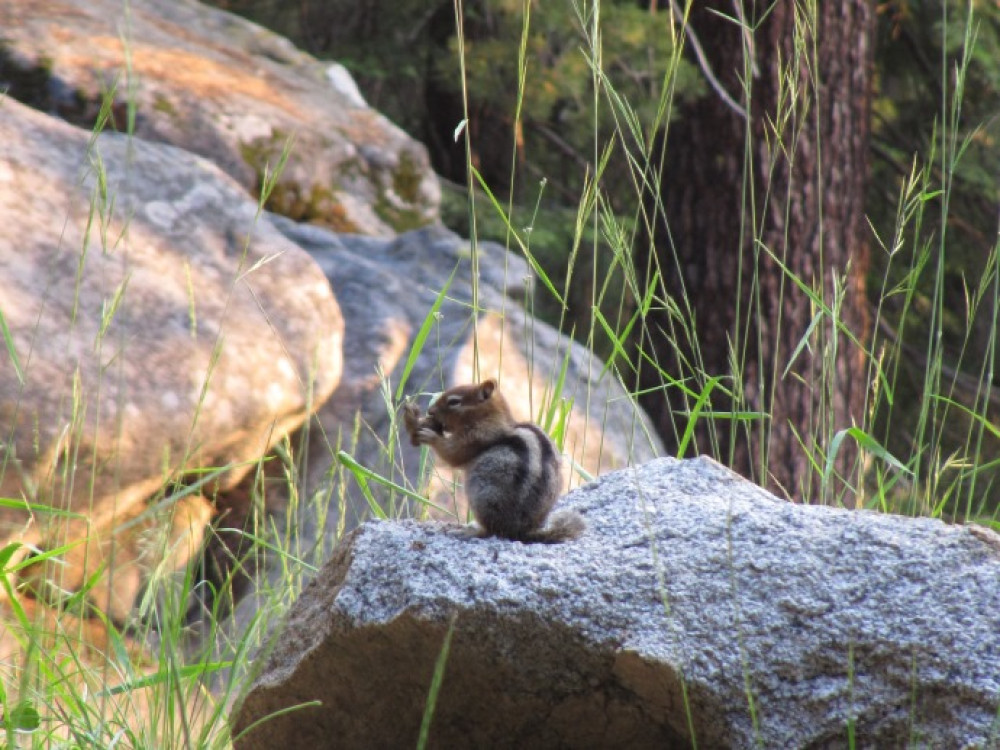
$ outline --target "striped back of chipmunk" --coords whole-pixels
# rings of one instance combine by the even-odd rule
[[[536,425],[531,423],[520,423],[515,426],[513,433],[497,442],[517,454],[516,470],[512,482],[515,487],[517,496],[527,496],[550,501],[540,503],[546,513],[561,491],[560,456],[554,444],[547,434]]]

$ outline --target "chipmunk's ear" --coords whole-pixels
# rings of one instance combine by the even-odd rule
[[[480,384],[480,396],[481,400],[485,401],[492,397],[493,394],[497,388],[497,383],[495,379],[490,378]]]

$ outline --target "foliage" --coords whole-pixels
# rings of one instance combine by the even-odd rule
[[[635,120],[642,125],[644,141],[650,142],[661,122],[658,110],[668,85],[678,101],[698,94],[703,89],[691,65],[684,63],[668,77],[673,44],[670,14],[619,0],[596,6],[504,0],[470,5],[465,12],[465,81],[468,97],[474,162],[490,184],[504,185],[511,179],[504,162],[514,152],[518,166],[532,184],[544,178],[557,193],[556,200],[574,205],[588,175],[593,176],[601,149],[621,136],[617,114],[602,101],[605,84],[633,104]],[[634,210],[628,165],[621,159],[615,159],[603,170],[602,185],[615,210],[629,214]],[[454,63],[459,45],[454,37],[449,43],[451,54],[436,61],[435,75],[455,97],[464,89]],[[606,80],[595,87],[597,64]],[[599,47],[597,59],[584,50],[589,46]],[[525,199],[526,193],[514,184],[515,197]]]
[[[881,341],[892,388],[882,391],[873,426],[896,455],[914,457],[912,464],[919,471],[916,485],[905,492],[907,510],[979,518],[996,512],[996,502],[983,503],[994,494],[1000,440],[990,416],[1000,405],[993,393],[996,362],[998,221],[1000,154],[997,142],[1000,95],[1000,8],[990,2],[899,0],[881,5],[877,63],[879,83],[872,119],[872,175],[868,205],[875,249],[869,291],[877,313],[876,341]]]
[[[667,76],[673,41],[670,12],[624,0],[579,6],[566,2],[535,3],[522,0],[479,0],[462,4],[465,73],[455,64],[459,43],[453,3],[402,2],[397,3],[330,1],[290,5],[269,0],[217,0],[217,4],[286,32],[319,57],[336,57],[353,72],[370,103],[428,145],[438,172],[456,181],[465,181],[463,148],[452,135],[463,114],[465,96],[475,163],[490,184],[512,189],[519,200],[534,201],[537,182],[543,178],[550,184],[546,202],[574,205],[586,178],[594,173],[596,148],[613,142],[619,129],[613,112],[594,93],[595,73],[587,49],[599,43],[601,72],[618,93],[634,104],[637,122],[643,123],[649,139],[666,84],[678,100],[699,95],[704,89],[693,65],[685,63]],[[608,194],[619,212],[629,213],[635,208],[628,185],[628,164],[614,162],[603,172]],[[528,183],[511,185],[511,152]],[[592,28],[597,11],[600,33],[595,40]]]
[[[921,0],[898,0],[882,4],[877,49],[878,90],[873,113],[872,189],[868,203],[873,222],[879,228],[891,227],[896,208],[899,188],[909,176],[915,159],[919,165],[929,165],[937,182],[949,181],[954,196],[944,217],[938,200],[938,210],[927,214],[922,237],[939,237],[947,241],[949,284],[957,291],[968,281],[980,276],[995,241],[1000,201],[1000,149],[997,142],[1000,124],[1000,8],[994,3],[954,0],[944,3]],[[966,21],[970,7],[975,9],[965,88],[969,93],[961,102],[956,132],[949,133],[944,126],[955,93],[957,68],[966,49]],[[943,160],[947,157],[946,135],[964,145],[950,172]],[[876,269],[881,273],[887,269],[884,263]]]

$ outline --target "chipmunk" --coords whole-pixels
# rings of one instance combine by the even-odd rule
[[[425,416],[412,401],[404,405],[404,422],[413,445],[427,444],[449,466],[463,470],[466,494],[475,519],[482,528],[481,536],[496,536],[524,542],[556,543],[578,538],[586,527],[583,518],[574,511],[556,513],[547,527],[546,520],[561,491],[560,456],[551,439],[536,424],[515,422],[508,405],[492,378],[481,383],[457,386],[445,391],[432,400]]]

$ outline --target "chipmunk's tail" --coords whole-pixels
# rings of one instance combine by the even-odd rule
[[[549,522],[544,528],[531,532],[526,541],[541,543],[560,543],[577,539],[582,535],[586,528],[586,524],[581,514],[575,511],[566,510],[555,513],[549,518]]]

